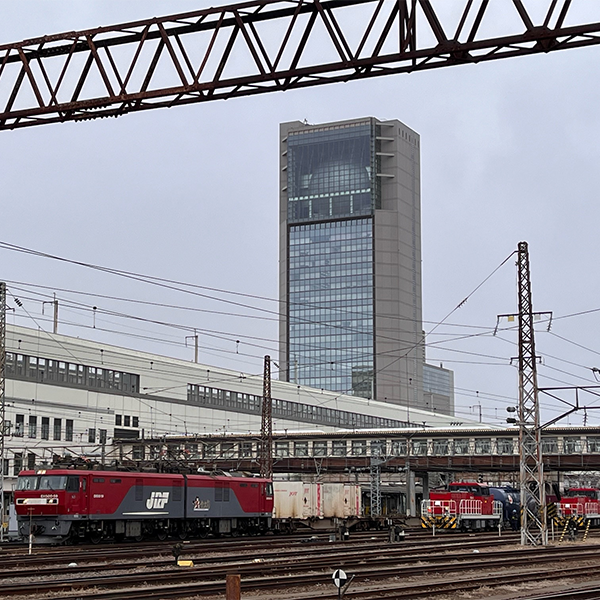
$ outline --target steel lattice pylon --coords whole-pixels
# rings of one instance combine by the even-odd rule
[[[6,434],[5,407],[6,343],[6,286],[5,282],[0,282],[0,522],[0,541],[4,539],[5,504],[4,493],[4,480],[6,473],[4,472],[5,462],[5,438]]]
[[[519,339],[519,409],[520,482],[522,514],[521,533],[521,545],[547,545],[546,507],[542,455],[540,417],[539,411],[534,333],[534,316],[532,302],[528,246],[527,242],[520,242],[518,247]]]
[[[132,112],[363,79],[488,61],[600,44],[600,3],[568,0],[538,0],[535,11],[521,0],[499,3],[479,0],[248,0],[233,4],[109,26],[61,33],[0,45],[0,130],[34,126],[41,124],[120,116]],[[588,22],[575,12],[584,3]],[[496,3],[502,5],[502,17],[499,29]]]
[[[266,355],[264,359],[263,394],[261,428],[260,451],[259,459],[260,471],[261,477],[272,479],[273,473],[272,440],[272,408],[271,385],[270,362],[270,356]]]

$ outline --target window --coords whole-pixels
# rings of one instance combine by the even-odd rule
[[[50,421],[49,417],[42,417],[41,436],[42,440],[49,440]]]
[[[53,439],[56,440],[61,440],[61,436],[62,420],[59,418],[55,418],[54,421],[54,426]]]
[[[458,439],[454,441],[454,454],[459,455],[465,455],[469,454],[469,439]]]
[[[66,420],[65,439],[67,441],[73,441],[74,428],[73,425],[73,420],[68,419]]]
[[[224,458],[234,458],[235,456],[235,447],[234,443],[230,442],[224,442],[222,443],[221,444],[221,456]]]
[[[139,417],[135,416],[133,416],[132,419],[132,426],[135,427],[139,427]]]
[[[475,442],[475,454],[491,454],[491,439],[477,439]]]
[[[420,456],[425,456],[427,453],[427,442],[424,440],[420,440],[418,441],[413,441],[411,450],[413,455]]]
[[[588,437],[587,440],[588,452],[591,453],[595,453],[600,452],[600,438],[596,437]]]
[[[308,442],[306,441],[302,441],[300,442],[295,442],[294,447],[295,456],[299,457],[303,457],[308,456]]]
[[[215,458],[217,455],[218,448],[218,444],[214,443],[203,444],[204,454],[204,458]]]
[[[289,442],[285,441],[279,441],[275,442],[275,456],[280,457],[288,457],[289,455]]]
[[[407,454],[407,440],[392,440],[392,454],[395,456],[403,456]]]
[[[105,429],[99,429],[99,442],[101,445],[105,445],[107,442],[107,430]]]
[[[2,473],[5,475],[9,475],[9,459],[5,458],[4,460],[3,458]]]
[[[137,445],[132,447],[132,456],[133,460],[144,460],[144,446],[142,445]]]
[[[362,456],[366,455],[366,447],[367,443],[366,440],[352,440],[352,456]]]
[[[131,418],[129,415],[125,415],[124,418],[124,426],[126,427],[130,427],[131,425]]]
[[[37,417],[35,416],[31,416],[30,414],[29,419],[29,438],[36,438],[37,434]]]
[[[434,440],[433,445],[434,450],[433,450],[435,455],[447,455],[449,452],[449,444],[448,440]]]
[[[96,439],[96,432],[95,428],[89,428],[88,431],[88,442],[91,443],[95,443]]]
[[[77,476],[68,476],[67,478],[66,491],[69,492],[79,492],[79,477]]]
[[[547,438],[542,438],[542,450],[543,454],[550,453],[554,454],[558,454],[558,437],[551,437]]]
[[[35,468],[36,456],[34,453],[28,453],[27,456],[27,466],[28,470],[32,470]]]
[[[344,440],[334,440],[332,443],[332,452],[333,456],[346,456],[347,452],[347,442]]]
[[[18,476],[21,471],[23,467],[23,457],[22,453],[15,453],[14,456],[14,476]]]
[[[93,478],[93,482],[96,483],[103,483],[105,482],[104,478]]]
[[[314,441],[313,444],[313,456],[326,456],[327,454],[327,441]]]
[[[116,414],[115,417],[115,425],[118,426],[122,426],[122,415],[118,414]]]
[[[371,456],[384,456],[386,453],[386,440],[374,440],[370,442],[370,446]]]
[[[581,439],[573,437],[566,437],[563,442],[564,454],[577,454],[581,453]]]
[[[512,439],[498,439],[497,444],[498,454],[513,454],[513,443]]]
[[[15,437],[23,437],[24,433],[24,415],[22,414],[17,414],[16,416],[15,429]]]
[[[239,455],[241,458],[244,457],[251,457],[252,455],[252,443],[250,442],[242,442],[239,446]]]

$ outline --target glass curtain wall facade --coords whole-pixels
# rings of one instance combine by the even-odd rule
[[[369,121],[351,126],[296,133],[288,136],[288,177],[287,210],[289,227],[288,282],[289,361],[293,368],[293,377],[299,384],[369,397],[373,396],[373,350],[374,346],[373,315],[373,210],[379,203],[376,181],[376,124]]]
[[[420,232],[417,135],[413,133],[417,158],[410,174],[406,165],[400,165],[402,131],[409,132],[399,121],[381,122],[372,117],[314,126],[296,122],[281,124],[280,271],[280,377],[299,384],[399,403],[412,400],[412,405],[419,408],[422,403],[422,372],[420,276]],[[400,198],[402,185],[408,190],[404,207]],[[404,211],[408,216],[399,228],[400,213]],[[404,254],[407,267],[400,266]]]

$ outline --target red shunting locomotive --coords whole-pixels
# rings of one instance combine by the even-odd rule
[[[475,482],[452,482],[444,489],[435,489],[430,491],[428,500],[422,500],[421,523],[423,528],[432,528],[472,530],[481,530],[501,526],[503,519],[503,507],[501,502],[495,500],[488,486]]]
[[[40,470],[20,472],[14,496],[20,534],[26,537],[33,532],[37,542],[57,543],[70,541],[87,540],[97,543],[104,539],[133,539],[139,541],[145,537],[164,539],[168,536],[187,537],[205,537],[210,534],[261,534],[270,529],[273,506],[273,486],[270,480],[252,477],[202,474],[157,474],[111,471]]]
[[[593,488],[569,488],[563,495],[557,506],[557,521],[560,525],[567,520],[573,518],[592,519],[594,526],[600,522],[600,490]]]

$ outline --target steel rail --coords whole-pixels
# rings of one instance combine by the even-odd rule
[[[437,13],[434,6],[445,2],[430,0],[254,0],[215,8],[97,28],[45,36],[0,46],[0,130],[33,126],[41,124],[120,116],[131,112],[210,101],[437,68],[595,45],[600,44],[600,5],[596,22],[565,25],[572,16],[572,0],[545,0],[546,7],[535,20],[520,0],[504,3],[507,20],[514,15],[516,24],[499,36],[484,35],[496,23],[488,0],[457,0],[453,5],[456,14]]]
[[[475,555],[470,553],[443,555],[438,558],[446,562],[438,563],[428,555],[413,557],[414,566],[407,566],[405,557],[400,565],[398,557],[388,556],[389,547],[380,550],[373,558],[372,565],[368,564],[363,553],[356,553],[352,556],[336,557],[326,557],[322,560],[300,561],[297,554],[294,561],[286,561],[281,564],[267,562],[263,563],[215,566],[182,570],[176,569],[130,574],[106,575],[57,581],[47,580],[0,585],[0,594],[4,597],[18,594],[75,590],[83,590],[93,586],[96,596],[104,597],[100,589],[110,587],[113,593],[117,587],[124,598],[129,597],[126,587],[143,584],[162,583],[167,578],[172,586],[185,584],[188,594],[215,593],[220,589],[225,574],[235,571],[245,577],[242,585],[243,589],[259,589],[269,587],[300,585],[305,586],[328,581],[333,562],[342,560],[345,568],[353,568],[358,580],[363,579],[394,577],[412,577],[425,574],[462,572],[466,569],[498,569],[510,567],[509,571],[521,562],[526,565],[552,563],[554,573],[557,563],[571,559],[584,560],[599,559],[597,546],[589,546],[584,549],[580,547],[556,547],[552,551],[536,549],[518,550],[513,553],[503,552],[488,552]],[[146,593],[154,589],[164,594],[166,587],[160,586],[146,588]],[[200,576],[203,582],[197,585],[190,582],[197,581]],[[188,586],[192,586],[197,591],[193,592]],[[318,571],[330,567],[327,572]],[[105,570],[110,570],[109,564]]]

